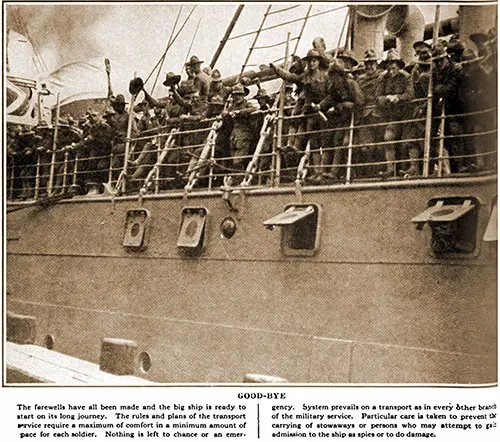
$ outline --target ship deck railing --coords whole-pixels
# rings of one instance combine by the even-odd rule
[[[430,118],[426,115],[398,120],[385,120],[360,125],[357,113],[367,108],[352,111],[349,124],[337,127],[327,122],[324,128],[311,131],[304,130],[302,123],[315,115],[286,115],[276,109],[254,112],[254,117],[264,118],[269,127],[260,131],[260,141],[256,137],[254,150],[245,155],[237,156],[219,150],[228,140],[217,140],[222,125],[220,117],[200,120],[176,119],[170,124],[143,132],[137,137],[130,139],[131,149],[127,164],[126,188],[116,186],[123,175],[124,153],[83,158],[78,151],[74,151],[71,146],[58,150],[54,156],[50,150],[37,156],[37,162],[19,169],[12,165],[8,166],[8,198],[12,200],[21,199],[38,199],[48,195],[67,192],[91,175],[98,175],[112,187],[125,193],[143,192],[155,194],[172,191],[211,190],[229,185],[270,187],[315,185],[329,183],[349,183],[354,180],[374,182],[390,179],[407,180],[415,178],[461,176],[477,173],[496,173],[497,147],[496,106],[459,114],[445,115],[443,102],[441,113]],[[420,125],[412,137],[384,141],[380,136],[374,142],[359,142],[360,129],[382,130],[389,125]],[[459,121],[462,126],[458,133],[446,133],[446,119]],[[384,149],[393,145],[398,155],[392,162],[382,158]],[[288,144],[290,140],[303,137],[302,148],[294,151]],[[412,163],[418,166],[418,174],[407,175],[402,168]],[[277,133],[279,118],[283,121],[285,129],[296,128],[293,133]],[[420,156],[411,158],[407,154],[408,147],[419,148]],[[459,161],[469,166],[456,171],[450,164]],[[330,138],[340,133],[342,142],[335,145]],[[452,151],[461,142],[463,151],[457,154]],[[198,139],[196,143],[185,144],[193,136]],[[360,158],[361,153],[370,153],[370,158]],[[393,172],[390,176],[382,172],[391,168]],[[323,140],[319,146],[313,147],[318,139]],[[140,164],[136,161],[142,157],[147,160]],[[342,155],[341,159],[334,163],[337,154]],[[469,133],[465,132],[466,128],[475,130]],[[413,104],[427,100],[414,100]],[[107,167],[96,167],[100,163]],[[95,168],[89,169],[91,162]],[[310,180],[320,175],[320,179]]]

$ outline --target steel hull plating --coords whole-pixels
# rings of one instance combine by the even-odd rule
[[[158,382],[241,382],[246,373],[261,373],[285,378],[292,382],[379,383],[496,383],[496,243],[482,242],[497,185],[495,177],[484,177],[309,188],[304,191],[303,200],[321,206],[320,246],[314,257],[285,257],[280,250],[280,229],[266,230],[262,223],[282,211],[285,205],[298,201],[292,189],[248,190],[245,197],[231,196],[236,213],[219,193],[190,195],[187,201],[180,196],[161,195],[143,201],[152,216],[148,248],[137,253],[122,248],[126,211],[138,207],[137,199],[125,198],[114,201],[100,199],[63,202],[47,209],[29,208],[8,214],[8,287],[7,304],[9,311],[36,316],[37,342],[42,346],[48,334],[54,338],[54,350],[98,363],[101,338],[112,337],[133,340],[151,357],[151,369],[144,373],[138,366],[136,375]],[[410,219],[426,209],[429,200],[437,196],[471,196],[479,199],[476,252],[463,258],[436,258],[430,250],[430,229],[416,230]],[[199,257],[184,257],[177,248],[181,211],[187,205],[209,209],[204,250]],[[237,231],[231,239],[222,238],[219,225],[227,215],[236,218]]]

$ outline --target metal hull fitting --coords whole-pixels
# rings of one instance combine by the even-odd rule
[[[244,197],[235,192],[230,197],[234,211],[219,191],[191,193],[187,201],[180,195],[158,195],[145,199],[142,206],[152,214],[147,249],[129,252],[122,245],[126,212],[138,207],[137,198],[76,198],[45,209],[29,208],[9,214],[7,246],[7,310],[36,318],[36,343],[43,346],[48,335],[55,351],[97,363],[102,338],[132,339],[151,359],[147,371],[137,367],[135,375],[157,382],[241,382],[246,373],[262,373],[300,383],[489,383],[497,381],[496,354],[496,242],[483,242],[496,192],[496,176],[477,177],[346,185],[304,188],[303,201],[320,206],[319,248],[313,256],[285,256],[280,249],[280,229],[266,230],[262,223],[298,200],[292,188],[246,190]],[[432,252],[429,225],[419,232],[410,221],[436,197],[473,197],[478,203],[475,251],[465,256],[436,257]],[[177,246],[182,210],[186,207],[203,207],[208,210],[203,250],[197,257],[180,254]],[[236,222],[236,232],[231,239],[221,237],[220,222],[230,215]]]

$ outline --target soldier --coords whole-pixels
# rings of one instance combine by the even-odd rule
[[[386,58],[381,64],[386,71],[382,74],[375,93],[378,110],[383,121],[387,122],[384,131],[383,139],[385,143],[385,150],[386,170],[378,173],[384,178],[394,175],[396,171],[395,162],[397,158],[396,153],[401,154],[402,148],[400,143],[392,143],[405,138],[407,124],[396,122],[407,119],[410,114],[410,107],[408,102],[411,100],[412,96],[411,84],[409,80],[409,75],[403,70],[405,63],[394,49],[388,51]]]
[[[445,115],[458,115],[445,118],[445,136],[450,135],[454,138],[448,139],[445,138],[445,145],[450,155],[451,169],[452,172],[463,172],[467,170],[467,161],[462,157],[464,152],[463,127],[463,117],[457,114],[463,114],[463,103],[459,94],[460,86],[463,80],[463,73],[462,68],[451,60],[443,47],[437,46],[433,52],[433,116],[437,116],[441,115],[441,107],[444,102],[444,107]],[[437,130],[439,122],[434,122],[433,134],[437,134]]]
[[[329,78],[329,83],[328,96],[324,98],[318,106],[318,110],[320,110],[328,115],[329,121],[329,127],[338,129],[349,126],[352,112],[361,107],[364,103],[364,99],[363,94],[356,81],[348,76],[349,72],[345,67],[345,62],[341,59],[334,59],[330,64],[328,72]],[[314,179],[319,182],[321,178],[332,179],[339,179],[343,169],[342,165],[346,163],[347,157],[347,149],[335,149],[332,155],[332,151],[327,151],[325,155],[326,156],[324,172],[322,177],[318,176]],[[348,131],[344,130],[337,130],[332,133],[329,145],[336,148],[348,145]]]
[[[484,89],[489,82],[489,76],[481,64],[482,58],[478,57],[477,53],[471,49],[465,49],[462,55],[462,61],[460,64],[463,70],[463,80],[460,86],[459,94],[466,114],[484,110],[495,106],[496,97],[491,97],[490,92]],[[487,141],[487,137],[483,136],[466,137],[464,141],[465,154],[472,155],[480,155],[469,159],[468,171],[480,170],[484,168],[486,163],[484,154],[486,150]],[[480,133],[491,129],[488,124],[488,120],[483,113],[475,115],[466,115],[464,118],[464,125],[465,133],[469,134]]]
[[[120,94],[111,100],[111,105],[116,114],[107,115],[108,119],[107,122],[112,127],[114,135],[112,142],[112,149],[113,159],[112,166],[113,170],[112,175],[114,180],[116,180],[120,173],[120,169],[123,167],[127,132],[129,116],[129,112],[133,112],[133,108],[126,112],[125,105],[126,107],[124,96]],[[132,119],[131,132],[131,137],[136,137],[138,133],[137,127],[134,119]]]
[[[7,171],[12,199],[16,199],[22,187],[22,184],[20,180],[20,173],[22,168],[23,156],[22,148],[20,144],[20,135],[22,132],[22,126],[9,124],[7,126]]]
[[[354,72],[359,65],[359,62],[356,60],[354,52],[348,49],[344,49],[338,56],[339,59],[343,60],[345,66],[346,72],[352,76]]]
[[[208,99],[209,103],[214,96],[220,96],[225,101],[230,96],[231,92],[231,88],[223,85],[222,78],[219,70],[215,69],[212,71]]]
[[[268,94],[265,88],[259,88],[257,93],[253,98],[258,102],[259,106],[259,110],[263,111],[267,111],[271,108],[272,102],[271,98]]]
[[[36,162],[37,154],[36,149],[41,139],[34,130],[20,130],[17,134],[17,145],[16,150],[19,154],[15,156],[18,169],[18,181],[17,186],[19,186],[19,199],[28,199],[34,196],[36,173]]]
[[[236,173],[243,172],[250,159],[248,156],[252,153],[255,146],[254,141],[254,130],[252,125],[249,121],[249,117],[253,112],[257,110],[256,107],[248,102],[245,97],[249,92],[247,88],[240,84],[233,86],[232,96],[232,102],[228,109],[222,112],[221,115],[225,120],[230,119],[232,123],[232,129],[230,137],[230,143],[232,159],[232,167]],[[235,181],[241,180],[244,176],[240,175]]]
[[[101,184],[107,181],[110,164],[110,157],[112,149],[112,140],[114,136],[113,128],[102,118],[97,111],[89,109],[88,114],[88,118],[90,127],[82,143],[80,143],[81,147],[78,151],[80,155],[85,161],[79,161],[79,164],[86,164],[83,168],[84,174],[82,185],[86,186],[87,190],[90,194],[97,192]],[[113,109],[108,108],[104,113],[107,119],[111,119],[115,114]]]
[[[380,79],[381,72],[378,66],[379,61],[374,49],[369,48],[365,51],[363,60],[364,66],[364,72],[356,79],[365,99],[365,106],[361,114],[359,122],[360,129],[356,131],[356,143],[363,146],[358,150],[359,154],[359,162],[377,163],[384,160],[383,150],[373,144],[380,141],[383,136],[383,132],[379,126],[375,126],[380,122],[380,115],[377,110],[376,105],[376,89]],[[360,168],[360,174],[371,177],[377,174],[380,166],[372,165],[365,168]]]
[[[399,173],[408,178],[420,175],[419,164],[419,158],[421,158],[423,152],[425,132],[426,120],[427,101],[420,101],[415,104],[412,118],[420,120],[409,125],[408,134],[408,139],[417,141],[411,141],[404,143],[409,161],[409,167],[405,169],[401,169]],[[430,74],[430,66],[432,62],[432,54],[430,49],[424,48],[419,51],[419,59],[416,66],[411,74],[413,95],[415,99],[423,99],[427,97],[428,93]]]
[[[318,114],[317,110],[313,109],[313,104],[319,104],[328,94],[328,75],[326,70],[328,67],[328,61],[316,50],[313,49],[308,51],[307,55],[304,59],[307,63],[307,68],[302,74],[294,74],[276,66],[272,62],[270,65],[277,75],[287,81],[301,85],[304,92],[303,99],[304,99],[301,111],[306,117],[304,122],[299,127],[299,132],[310,132],[323,129],[324,125],[324,121]],[[309,134],[306,136],[302,135],[296,138],[295,146],[295,150],[303,150],[307,138],[309,138],[312,155],[312,165],[316,167],[314,177],[320,174],[321,157],[319,148],[323,144],[324,138],[321,134]]]
[[[452,62],[457,63],[461,62],[461,57],[465,49],[465,45],[459,40],[458,35],[453,35],[450,39],[446,44],[446,50]]]
[[[182,90],[174,87],[171,88],[174,100],[179,106],[181,110],[179,129],[190,133],[180,135],[177,139],[177,145],[183,149],[176,149],[167,158],[168,163],[178,165],[175,170],[169,169],[168,173],[170,177],[177,180],[175,186],[181,186],[179,179],[183,176],[189,162],[195,153],[196,149],[204,144],[208,131],[198,132],[190,132],[195,131],[207,126],[200,123],[206,116],[208,108],[206,97],[201,95],[199,90],[194,83],[190,85],[186,84]]]
[[[193,79],[195,87],[198,90],[201,97],[207,99],[209,93],[211,78],[208,74],[201,69],[201,64],[204,62],[199,60],[197,56],[193,55],[186,64],[186,66],[193,75]]]
[[[50,174],[51,157],[52,157],[51,153],[53,142],[54,128],[45,121],[42,120],[34,129],[36,134],[39,138],[36,149],[35,159],[39,164],[38,172],[39,174],[39,197],[47,196],[48,190],[48,181]]]

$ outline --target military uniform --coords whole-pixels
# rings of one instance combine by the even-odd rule
[[[352,114],[364,104],[364,96],[359,86],[356,81],[348,77],[348,73],[342,60],[338,59],[330,63],[329,73],[330,79],[329,84],[328,95],[320,102],[319,107],[322,112],[329,116],[328,126],[331,128],[341,128],[349,126]],[[342,165],[346,163],[347,159],[347,149],[336,149],[333,151],[327,151],[324,163],[326,165],[324,176],[327,178],[338,178],[341,173]],[[334,147],[347,146],[349,130],[337,130],[325,137],[328,141],[327,145]],[[327,171],[328,165],[331,165],[331,173]]]
[[[230,144],[232,159],[232,168],[243,171],[250,160],[248,156],[252,154],[255,147],[254,127],[249,121],[249,117],[253,112],[257,110],[255,106],[248,102],[246,99],[242,98],[241,100],[234,100],[228,110],[229,114],[225,118],[231,118],[232,122],[232,129],[230,137]],[[233,90],[233,94],[244,95],[244,89],[241,85],[237,85]]]
[[[445,115],[453,115],[462,114],[464,110],[463,102],[460,96],[460,87],[463,81],[463,69],[457,64],[448,59],[447,55],[442,48],[436,48],[433,54],[434,60],[444,60],[440,64],[435,66],[433,70],[433,116],[440,116],[442,103],[444,102]],[[448,140],[445,138],[444,144],[448,150],[450,157],[461,156],[464,154],[464,141],[461,135],[463,135],[464,118],[461,116],[455,116],[445,118],[445,136],[450,135],[454,137]],[[465,171],[467,160],[460,158],[450,158],[451,168],[452,172]],[[439,119],[433,120],[433,136],[437,135],[439,124]],[[434,145],[433,154],[431,156],[436,156],[437,150],[437,146]]]
[[[408,125],[404,123],[396,123],[399,121],[408,119],[411,114],[411,108],[409,102],[412,97],[411,83],[409,79],[409,74],[402,70],[404,64],[395,51],[390,50],[383,65],[399,64],[399,67],[393,76],[388,70],[382,74],[375,93],[378,107],[382,120],[388,123],[385,127],[384,132],[384,142],[388,142],[397,141],[406,138]],[[397,158],[396,153],[402,156],[402,143],[385,144],[385,158],[387,162],[386,171],[381,173],[385,176],[391,176],[395,171],[395,161]]]
[[[328,94],[328,75],[326,70],[328,67],[328,61],[320,53],[315,50],[310,50],[305,58],[309,62],[313,59],[317,59],[319,62],[318,68],[314,70],[308,68],[302,74],[295,74],[286,71],[276,66],[271,65],[276,74],[285,80],[297,84],[301,86],[303,96],[299,95],[298,105],[302,107],[301,112],[305,117],[298,127],[298,132],[309,132],[318,131],[324,129],[325,123],[313,108],[313,104],[319,104]],[[298,135],[295,139],[295,149],[299,151],[303,151],[306,145],[307,140],[309,140],[312,153],[312,165],[318,166],[318,171],[321,163],[320,147],[325,144],[325,137],[323,133],[314,134]]]
[[[365,66],[369,63],[375,63],[374,70],[367,70],[358,76],[357,82],[363,94],[365,101],[365,107],[360,113],[359,118],[356,123],[361,126],[355,133],[356,144],[363,146],[356,150],[357,163],[374,163],[383,161],[384,157],[382,150],[372,144],[379,142],[383,137],[383,131],[380,126],[376,126],[380,121],[380,115],[377,111],[376,106],[376,90],[380,80],[381,72],[377,65],[378,59],[373,49],[368,49],[364,55]],[[360,174],[369,177],[373,176],[379,171],[380,167],[375,165],[358,168]]]

